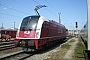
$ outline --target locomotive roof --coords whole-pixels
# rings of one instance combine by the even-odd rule
[[[52,20],[50,20],[48,21],[59,26],[65,27],[65,26],[56,22]],[[31,17],[42,17],[39,15],[30,15],[32,16],[28,16],[23,19],[25,19]]]
[[[65,26],[55,21],[51,20],[49,20],[50,22],[59,26],[65,27]]]
[[[41,17],[38,15],[30,15],[32,16],[28,16],[24,18],[25,20],[25,18],[34,17]]]

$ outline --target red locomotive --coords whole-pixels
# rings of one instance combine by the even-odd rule
[[[66,30],[65,26],[56,22],[52,20],[48,20],[48,19],[42,16],[34,15],[36,16],[31,16],[25,17],[22,21],[19,26],[19,28],[17,32],[16,38],[14,39],[15,43],[15,46],[20,46],[21,45],[24,49],[26,51],[30,50],[28,49],[32,49],[36,50],[40,49],[44,46],[47,45],[47,46],[53,43],[55,43],[55,41],[61,41],[66,38]]]

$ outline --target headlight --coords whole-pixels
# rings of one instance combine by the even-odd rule
[[[36,33],[36,38],[38,38],[39,34],[39,32]]]

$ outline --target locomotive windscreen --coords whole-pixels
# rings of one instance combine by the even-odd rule
[[[30,16],[25,18],[24,18],[21,24],[20,29],[21,30],[35,30],[37,26],[38,21],[40,16]]]

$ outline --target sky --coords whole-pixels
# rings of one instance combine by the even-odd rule
[[[86,0],[0,0],[0,27],[2,26],[2,22],[5,29],[7,29],[13,27],[14,27],[14,23],[15,21],[15,26],[17,29],[22,19],[28,16],[32,15],[36,15],[35,11],[34,10],[37,5],[46,5],[47,7],[40,8],[38,11],[40,15],[45,17],[49,19],[49,20],[53,20],[57,22],[59,22],[59,14],[57,14],[61,12],[60,16],[61,24],[65,25],[67,29],[72,29],[70,30],[75,29],[73,30],[77,29],[75,27],[75,22],[78,22],[78,29],[82,29],[87,20],[87,7]]]

